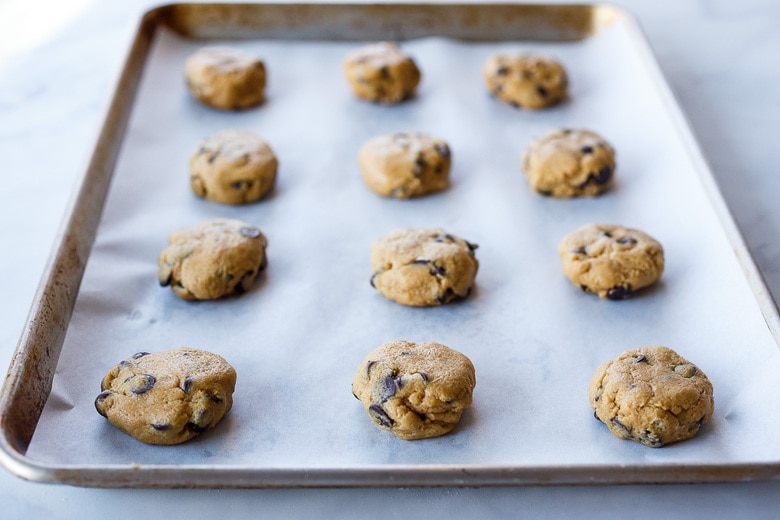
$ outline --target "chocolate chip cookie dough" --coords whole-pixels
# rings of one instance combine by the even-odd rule
[[[232,406],[237,373],[232,366],[220,356],[209,352],[185,347],[180,347],[152,354],[145,352],[140,352],[114,366],[101,381],[101,392],[95,400],[96,410],[118,429],[147,444],[166,445],[182,443],[216,426]]]
[[[411,306],[433,306],[446,304],[467,297],[470,293],[479,265],[474,252],[477,246],[437,228],[428,229],[401,229],[393,231],[373,244],[371,250],[371,262],[374,273],[370,283],[384,296],[396,302]]]
[[[376,193],[383,196],[403,199],[418,197],[442,191],[448,186],[451,161],[451,153],[449,145],[443,140],[422,134],[402,133],[377,136],[365,143],[359,151],[358,160],[364,181]]]
[[[671,349],[663,346],[650,346],[625,351],[617,358],[601,365],[596,371],[589,385],[590,402],[597,419],[605,423],[611,432],[619,438],[632,440],[654,448],[691,438],[710,420],[714,409],[713,387],[704,372]]]
[[[376,425],[391,432],[401,439],[410,440],[441,436],[451,431],[459,421],[464,410],[471,405],[473,390],[476,384],[475,368],[467,356],[439,343],[431,342],[392,341],[382,345],[368,355],[358,369],[354,377],[352,387],[353,395],[361,401],[366,411]]]
[[[250,132],[230,129],[220,131],[200,142],[197,149],[190,158],[190,185],[196,196],[215,202],[234,205],[258,201],[270,192],[276,180],[278,161],[272,149],[264,140]]]
[[[613,184],[616,165],[615,152],[609,143],[596,133],[585,129],[562,129],[550,132],[540,139],[531,142],[522,157],[522,166],[526,177],[532,189],[541,195],[564,198],[598,195],[608,190]]]
[[[557,104],[567,97],[568,80],[566,71],[562,64],[550,57],[542,55],[527,53],[517,54],[496,54],[490,57],[486,62],[483,69],[483,75],[490,93],[498,99],[515,107],[533,110],[547,108]]]
[[[609,224],[590,224],[566,235],[559,244],[558,250],[565,275],[577,286],[584,291],[597,294],[599,297],[617,300],[626,298],[636,291],[656,283],[660,278],[664,268],[664,252],[660,243],[642,231]]]
[[[367,45],[349,54],[344,61],[344,71],[348,81],[357,97],[370,101],[386,104],[394,104],[399,103],[411,97],[420,81],[421,73],[412,58],[407,55],[395,44],[388,42],[382,42]]]
[[[170,234],[168,247],[161,252],[158,261],[160,286],[169,286],[178,297],[187,300],[210,300],[233,294],[241,294],[251,289],[257,276],[266,266],[266,238],[257,226],[235,219],[213,219]]]
[[[185,61],[185,77],[187,86],[194,97],[205,105],[224,110],[239,110],[254,107],[263,102],[266,82],[266,70],[262,60],[242,50],[228,47],[204,47],[193,54]]]

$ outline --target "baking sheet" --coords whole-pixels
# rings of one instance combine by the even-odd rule
[[[383,475],[385,485],[425,484],[426,473],[461,469],[506,471],[505,479],[465,479],[466,484],[511,483],[513,472],[536,469],[550,471],[544,482],[585,481],[616,467],[614,482],[638,480],[644,470],[660,481],[672,480],[680,467],[724,468],[759,464],[775,468],[780,455],[777,438],[780,354],[702,178],[701,166],[694,159],[630,19],[623,15],[599,33],[578,42],[466,42],[440,37],[419,37],[402,43],[424,73],[415,99],[391,108],[363,102],[353,97],[340,68],[344,56],[363,42],[254,40],[221,42],[262,55],[270,77],[266,103],[257,109],[239,113],[218,112],[199,105],[185,92],[182,61],[205,43],[160,29],[153,43],[48,400],[25,456],[41,465],[54,467],[198,469],[204,475],[234,470],[251,475],[247,481],[225,475],[218,485],[252,483],[252,472],[268,474],[262,485],[323,485],[320,480],[307,481],[306,472],[332,472],[325,484],[360,485],[359,476]],[[187,444],[172,447],[146,446],[115,429],[94,411],[101,378],[112,365],[138,351],[156,351],[181,345],[209,350],[225,357],[239,372],[234,407],[219,426]],[[703,369],[714,385],[716,406],[712,421],[692,440],[656,450],[615,438],[593,416],[587,400],[588,381],[599,364],[629,348],[656,344],[668,345]],[[409,443],[375,427],[350,391],[352,376],[365,355],[386,340],[438,341],[469,355],[478,373],[473,403],[451,435]],[[211,302],[184,302],[157,284],[156,259],[170,232],[215,217],[241,218],[259,226],[269,239],[269,266],[253,290],[240,297]],[[385,299],[370,287],[369,245],[394,228],[439,226],[476,244],[480,267],[473,295],[459,304],[433,308],[407,308]],[[555,247],[563,235],[589,222],[612,222],[643,229],[664,244],[667,268],[659,285],[623,302],[604,301],[579,291],[562,274]],[[281,161],[277,185],[272,195],[258,204],[230,208],[194,198],[188,186],[187,160],[201,138],[224,128],[250,129],[268,141]],[[617,149],[616,185],[609,193],[594,199],[556,200],[531,193],[520,170],[520,155],[530,140],[560,126],[591,127]],[[372,136],[399,131],[422,131],[448,140],[453,153],[452,186],[443,194],[407,201],[378,198],[361,181],[356,158],[359,147]],[[539,112],[516,111],[486,95],[481,67],[490,54],[505,50],[539,51],[557,56],[569,70],[571,99],[562,106]],[[158,485],[153,472],[135,485]],[[113,473],[106,485],[122,481]],[[183,478],[178,485],[199,485]]]

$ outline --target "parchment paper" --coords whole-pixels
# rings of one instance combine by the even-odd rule
[[[397,464],[558,465],[601,464],[724,463],[780,460],[778,407],[780,355],[665,103],[626,27],[620,22],[582,42],[477,44],[429,38],[402,43],[424,72],[416,98],[389,108],[354,98],[340,69],[344,56],[361,43],[247,41],[224,42],[262,55],[270,75],[265,105],[242,113],[219,112],[197,104],[185,90],[182,67],[185,58],[205,43],[162,32],[151,53],[49,400],[27,455],[55,463],[116,464],[218,464],[263,468],[313,468]],[[234,407],[217,428],[186,444],[166,447],[146,446],[114,428],[93,409],[102,376],[116,363],[139,351],[157,351],[184,344],[224,356],[239,372]],[[715,417],[693,440],[657,450],[615,438],[594,418],[587,399],[588,381],[599,364],[632,347],[666,344],[700,367],[715,385]],[[351,392],[352,377],[362,359],[382,342],[398,339],[439,341],[468,355],[478,371],[474,402],[451,435],[409,443],[375,427]],[[158,285],[156,260],[171,231],[214,217],[240,218],[258,225],[269,239],[269,267],[252,291],[240,297],[211,302],[185,302]],[[470,299],[438,308],[407,308],[384,298],[370,286],[370,243],[395,228],[438,226],[477,244],[480,270]],[[613,303],[582,292],[563,276],[555,247],[564,234],[590,222],[617,223],[644,230],[664,244],[668,266],[659,285],[630,299]],[[599,132],[618,152],[617,183],[611,192],[594,199],[556,200],[531,193],[520,169],[520,155],[530,140],[560,126],[582,126]],[[246,128],[268,140],[280,160],[278,184],[268,200],[231,208],[195,198],[189,189],[187,160],[201,138],[224,128]],[[359,147],[372,136],[398,131],[423,131],[448,140],[454,155],[451,187],[445,193],[409,201],[382,199],[362,184],[356,158]],[[560,107],[538,112],[516,110],[487,95],[480,71],[489,54],[502,50],[534,50],[556,55],[570,71],[571,99]]]

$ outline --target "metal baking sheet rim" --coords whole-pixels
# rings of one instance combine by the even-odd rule
[[[171,13],[180,8],[190,15],[207,13],[209,8],[225,12],[234,4],[169,4],[149,10],[141,18],[133,34],[92,155],[67,210],[7,374],[0,397],[0,462],[12,473],[26,480],[89,487],[120,488],[244,488],[497,486],[532,485],[688,483],[735,482],[780,478],[780,461],[737,464],[583,465],[543,466],[452,465],[372,465],[344,468],[268,468],[210,465],[44,465],[24,455],[51,388],[54,373],[90,251],[145,61],[157,28],[175,23]],[[503,3],[478,5],[480,9],[530,9],[547,17],[571,8],[575,15],[554,29],[557,38],[587,37],[620,16],[630,22],[646,62],[677,126],[679,132],[736,255],[775,342],[780,343],[780,314],[720,193],[702,153],[636,22],[620,9],[604,5],[560,5]],[[326,8],[333,13],[359,9],[407,10],[424,5],[407,3],[293,4],[275,2],[240,6],[244,9],[272,8],[283,14],[286,10]],[[442,10],[455,14],[476,4],[456,3],[448,4],[424,4],[425,9]],[[185,23],[178,30],[189,30]]]

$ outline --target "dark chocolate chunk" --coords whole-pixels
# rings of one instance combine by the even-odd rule
[[[172,280],[173,275],[171,273],[166,279],[162,280],[163,279],[159,280],[159,282],[160,286],[163,287],[169,286]]]
[[[542,86],[538,85],[536,87],[536,91],[540,97],[545,98],[547,97],[548,93],[547,89]]]
[[[602,234],[602,236],[609,238],[613,237],[612,236],[612,234],[608,231],[603,231]]]
[[[239,233],[243,236],[247,238],[257,238],[261,236],[261,231],[259,228],[252,226],[243,226],[239,229]]]
[[[552,190],[536,189],[537,193],[543,196],[548,197],[552,196],[553,193]]]
[[[452,242],[455,240],[454,239],[451,235],[447,234],[440,234],[436,236],[434,240],[437,242]]]
[[[429,379],[427,373],[423,372],[424,371],[420,371],[418,372],[417,372],[422,378],[425,383],[428,383]]]
[[[632,237],[623,237],[621,238],[616,240],[617,243],[631,245],[638,243],[636,239]]]
[[[99,414],[105,417],[106,417],[106,415],[99,407],[100,403],[113,393],[112,391],[104,391],[97,396],[94,402],[95,406],[96,409]]]
[[[643,363],[648,363],[647,358],[644,354],[640,354],[634,359],[632,363],[634,364]]]
[[[224,401],[220,397],[213,394],[207,394],[207,398],[211,401],[216,404],[220,404]]]
[[[446,272],[445,268],[436,265],[435,263],[431,262],[430,265],[432,274],[436,275],[434,276],[446,277]]]
[[[216,151],[209,157],[208,162],[209,163],[213,163],[219,154],[220,152],[218,151],[220,150]]]
[[[400,381],[395,377],[395,373],[391,375],[383,378],[379,382],[380,386],[379,391],[380,401],[384,402],[396,395],[397,391],[399,387],[398,382]]]
[[[161,431],[166,431],[171,429],[171,426],[168,424],[158,424],[152,423],[151,425],[154,430]]]
[[[138,359],[144,356],[149,355],[149,352],[138,352],[132,356],[131,355],[132,359]]]
[[[610,422],[619,430],[623,432],[626,436],[631,436],[631,430],[626,426],[619,421],[617,417],[613,417]]]
[[[580,246],[580,247],[572,251],[573,254],[587,254],[586,247],[584,246]]]
[[[391,75],[389,69],[387,66],[382,66],[379,71],[383,79],[388,79],[388,81],[391,77]]]
[[[591,146],[585,145],[580,148],[581,153],[586,154],[590,154],[593,152],[593,148]]]
[[[156,379],[154,376],[147,374],[140,374],[131,378],[130,389],[131,392],[137,395],[142,394],[152,389],[156,383]]]
[[[607,291],[607,298],[611,300],[621,300],[627,298],[631,293],[630,287],[620,286],[615,287],[611,288]]]
[[[388,428],[392,427],[394,425],[394,421],[389,417],[385,411],[380,405],[376,404],[371,404],[368,409],[370,415],[374,421],[381,426]]]
[[[454,292],[452,288],[447,288],[445,292],[437,297],[438,304],[444,304],[457,298],[457,296]]]
[[[436,144],[435,148],[437,152],[440,156],[445,158],[450,157],[451,153],[450,149],[449,148],[446,144]]]
[[[594,395],[594,401],[598,401],[603,393],[603,386],[599,386]]]
[[[205,427],[197,424],[193,422],[188,422],[186,426],[188,429],[196,433],[197,434],[203,433],[209,427],[207,426]]]
[[[377,361],[369,360],[366,366],[366,376],[368,376],[372,367],[376,362]]]
[[[612,168],[609,166],[605,166],[599,170],[597,174],[593,175],[593,179],[596,184],[601,185],[608,183],[612,176]]]
[[[189,376],[187,376],[184,380],[182,384],[182,389],[185,393],[189,393],[191,391],[192,387],[193,379]]]
[[[498,75],[507,75],[509,72],[509,68],[505,66],[500,66],[496,69],[495,73]]]

